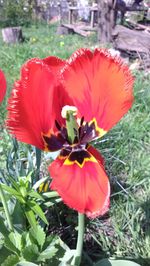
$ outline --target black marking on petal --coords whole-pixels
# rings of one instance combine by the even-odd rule
[[[87,143],[94,139],[97,135],[96,128],[95,129],[95,124],[94,122],[89,125],[87,122],[85,125],[86,126],[82,126],[80,137],[80,143]]]
[[[80,126],[82,126],[84,121],[84,115],[81,119],[80,124]]]
[[[70,162],[74,162],[76,161],[81,165],[83,164],[84,160],[88,158],[89,160],[91,157],[91,156],[89,152],[85,150],[77,150],[79,151],[75,151],[71,152],[68,158],[68,159]]]
[[[80,139],[81,131],[81,127],[79,127],[78,131],[79,135],[79,139]]]
[[[77,136],[75,136],[74,143],[74,144],[78,144],[79,140]]]
[[[67,141],[68,136],[67,131],[68,130],[64,127],[62,127],[61,130],[61,136]]]
[[[71,152],[72,151],[72,147],[70,146],[63,148],[60,153],[60,156],[64,157],[68,156]]]
[[[57,136],[53,135],[49,136],[51,137],[43,135],[43,138],[46,144],[46,147],[48,150],[53,152],[54,151],[60,150],[65,142],[64,138],[62,138],[62,137],[59,133]]]
[[[61,128],[61,127],[57,120],[55,120],[56,129],[57,128],[60,132]]]
[[[75,135],[74,142],[75,143],[73,144],[78,143],[79,139],[79,130],[78,130],[75,128],[73,128]]]

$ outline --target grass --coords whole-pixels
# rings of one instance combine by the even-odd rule
[[[106,165],[112,184],[111,209],[110,208],[109,218],[105,221],[107,226],[102,226],[104,221],[94,221],[94,223],[99,224],[101,234],[98,233],[96,239],[101,243],[103,243],[103,249],[110,255],[120,257],[132,257],[136,258],[144,263],[143,259],[150,258],[150,181],[149,177],[150,169],[150,134],[149,130],[150,126],[150,114],[148,108],[150,101],[149,78],[144,79],[144,73],[137,73],[135,85],[135,101],[133,107],[125,117],[120,122],[116,127],[109,132],[105,138],[101,141],[97,145],[106,159]],[[144,265],[150,265],[147,259]],[[104,233],[106,237],[105,242],[103,239],[102,241]]]
[[[87,221],[87,225],[84,248],[88,253],[91,258],[95,260],[102,257],[107,256],[132,258],[144,266],[150,265],[150,180],[149,176],[150,170],[150,115],[149,111],[150,101],[150,92],[149,87],[150,81],[150,77],[146,76],[144,72],[135,73],[136,78],[135,85],[135,101],[133,107],[123,119],[105,136],[95,144],[103,155],[106,161],[106,169],[111,181],[112,189],[110,213],[101,219],[96,219],[92,221]],[[23,32],[26,38],[25,42],[21,44],[11,45],[4,45],[0,37],[0,68],[2,68],[6,75],[8,83],[8,89],[7,96],[0,108],[0,122],[1,126],[0,131],[1,140],[0,151],[1,160],[0,164],[0,168],[6,171],[5,163],[7,156],[7,151],[11,149],[11,139],[6,131],[4,127],[4,121],[6,114],[5,106],[13,83],[19,76],[20,68],[23,63],[28,59],[34,57],[38,57],[42,58],[51,55],[67,58],[73,52],[80,47],[92,47],[96,45],[96,36],[94,35],[85,39],[76,35],[61,36],[55,34],[56,30],[56,26],[41,26],[38,27],[24,28]],[[60,214],[59,220],[62,218]]]

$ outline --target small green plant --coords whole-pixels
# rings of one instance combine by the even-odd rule
[[[1,235],[0,239],[1,245],[0,252],[1,256],[0,258],[0,262],[2,266],[9,265],[24,265],[21,263],[26,262],[29,266],[31,261],[37,265],[42,265],[48,263],[52,265],[56,259],[63,256],[65,252],[65,246],[58,236],[47,236],[43,229],[39,224],[33,227],[30,227],[30,229],[25,231],[19,231],[15,229],[12,231],[8,230],[6,226],[2,217],[0,217],[0,231]]]
[[[32,9],[31,5],[29,5],[28,1],[24,0],[18,0],[10,1],[12,0],[7,0],[3,2],[1,10],[2,13],[1,16],[3,19],[1,22],[2,26],[8,27],[9,26],[28,26],[31,22]]]
[[[9,180],[9,186],[3,183],[0,184],[0,198],[2,203],[1,207],[0,216],[0,255],[0,262],[2,266],[9,265],[23,265],[27,262],[29,266],[31,262],[36,264],[34,265],[48,265],[52,263],[51,265],[60,258],[63,258],[64,254],[69,248],[62,242],[58,236],[54,235],[46,235],[46,228],[48,224],[47,219],[40,205],[42,203],[46,205],[46,200],[34,189],[38,189],[41,184],[46,180],[46,178],[42,179],[35,183],[34,188],[32,188],[31,181],[31,173],[26,177],[19,177],[17,181],[10,177]],[[54,192],[45,193],[45,199],[50,198],[54,198],[58,195]]]
[[[37,223],[36,215],[37,216],[39,216],[42,220],[44,223],[48,224],[48,222],[41,207],[40,206],[41,201],[43,201],[44,200],[42,196],[34,190],[32,189],[31,184],[31,174],[26,177],[19,177],[18,180],[19,178],[18,182],[14,181],[10,176],[10,182],[11,180],[12,187],[8,186],[5,184],[1,184],[2,189],[8,193],[10,197],[15,199],[15,203],[13,204],[18,204],[23,211],[30,225],[34,228],[36,227]],[[18,215],[18,211],[17,213],[14,213],[14,215]],[[14,207],[15,210],[15,205]]]

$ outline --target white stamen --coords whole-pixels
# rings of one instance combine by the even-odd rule
[[[74,106],[65,105],[62,109],[61,114],[62,117],[65,118],[66,118],[67,114],[68,111],[72,111],[74,116],[78,115],[77,114],[77,110],[78,111],[76,107]]]

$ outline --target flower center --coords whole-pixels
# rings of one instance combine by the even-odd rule
[[[76,137],[76,135],[78,131],[78,125],[76,120],[77,108],[73,106],[64,106],[62,109],[62,113],[61,111],[62,117],[64,117],[66,120],[66,126],[68,137],[69,142],[72,144],[73,144]]]
[[[66,128],[61,129],[61,135],[62,137],[62,134],[65,139],[66,140],[61,150],[61,156],[67,157],[70,153],[80,154],[83,153],[84,155],[84,152],[80,152],[86,150],[88,146],[88,143],[96,137],[97,137],[97,133],[95,125],[95,124],[93,121],[91,124],[84,122],[84,118],[81,118],[79,126],[76,121],[75,119],[76,124],[76,128],[71,128],[73,129],[74,139],[73,137],[73,142],[71,142],[69,136],[68,129]]]
[[[93,158],[94,158],[90,153],[88,150],[89,142],[98,137],[100,132],[98,131],[100,130],[97,126],[96,118],[89,122],[84,122],[84,117],[80,118],[77,118],[77,108],[73,106],[63,106],[61,114],[63,118],[64,118],[66,122],[66,126],[61,126],[58,121],[54,121],[57,129],[57,134],[52,134],[42,135],[44,142],[46,151],[52,151],[61,150],[60,153],[60,158],[64,159],[64,164],[68,165],[76,163],[79,167],[83,167],[84,163],[88,161],[92,161],[95,162]]]
[[[84,121],[84,117],[80,118],[80,123],[76,123],[78,122],[74,116],[73,123],[69,121],[66,121],[66,126],[61,126],[56,120],[55,123],[56,127],[58,131],[57,134],[42,134],[42,139],[43,137],[45,147],[45,151],[49,151],[54,152],[52,151],[63,150],[65,154],[66,153],[77,150],[79,151],[87,148],[88,143],[94,139],[99,135],[99,131],[97,130],[97,126],[95,120],[94,120],[90,122],[89,123]],[[72,138],[70,137],[73,136]]]

